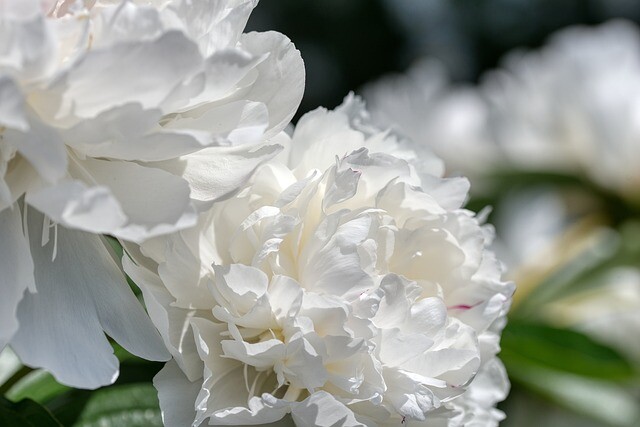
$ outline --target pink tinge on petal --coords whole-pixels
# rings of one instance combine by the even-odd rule
[[[476,303],[471,305],[464,304],[460,304],[448,307],[447,306],[447,310],[458,310],[465,311],[474,308],[479,305],[483,303],[483,301],[480,301]]]

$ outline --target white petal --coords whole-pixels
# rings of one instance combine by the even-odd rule
[[[87,187],[83,182],[75,180],[63,180],[55,185],[44,187],[37,190],[28,192],[25,199],[27,203],[45,214],[56,222],[68,227],[96,233],[112,233],[125,225],[127,219],[120,205],[108,188],[103,186],[93,187]]]
[[[293,134],[290,155],[288,163],[291,169],[301,170],[302,179],[310,170],[317,169],[324,170],[335,164],[335,157],[345,155],[364,146],[365,142],[364,135],[351,128],[347,116],[323,108],[319,108],[302,116],[298,122]]]
[[[99,47],[113,45],[120,43],[156,38],[161,35],[163,28],[158,9],[150,6],[137,4],[133,2],[126,2],[117,5],[116,7],[109,7],[103,8],[93,23],[95,27],[92,29],[93,41],[92,47]]]
[[[175,233],[167,237],[160,237],[166,244],[165,261],[160,264],[157,271],[164,285],[175,299],[174,306],[188,309],[192,308],[210,310],[217,304],[208,288],[208,284],[211,279],[211,275],[208,266],[209,262],[205,255],[201,253],[199,245],[199,237],[193,240],[187,239],[194,230],[193,228],[179,233]]]
[[[266,55],[257,56],[251,55],[242,50],[227,47],[223,50],[215,53],[206,59],[202,71],[195,77],[184,82],[171,93],[164,103],[165,109],[172,111],[183,112],[185,118],[201,115],[203,111],[207,112],[217,104],[222,107],[235,101],[247,102],[247,98],[244,94],[247,86],[251,85],[257,76],[253,71],[257,64],[263,61]],[[174,118],[179,123],[181,117]],[[217,126],[214,122],[209,126]],[[230,96],[237,93],[236,97]]]
[[[252,53],[258,55],[269,53],[269,57],[257,66],[258,78],[247,94],[242,95],[245,99],[266,103],[269,113],[269,130],[265,137],[269,138],[280,132],[288,124],[298,108],[304,91],[305,75],[304,65],[300,53],[286,36],[276,32],[266,32],[256,33],[242,34],[241,41],[242,47]]]
[[[190,328],[190,320],[197,314],[196,310],[187,310],[173,306],[174,298],[167,292],[158,276],[145,268],[134,264],[128,256],[124,256],[122,261],[124,270],[140,288],[143,293],[145,303],[150,317],[160,332],[166,347],[173,356],[175,361],[190,380],[194,380],[202,376],[203,365],[198,355],[193,333]]]
[[[4,185],[4,191],[0,188],[0,209],[4,209],[9,207],[15,203],[28,189],[37,187],[42,181],[35,169],[31,165],[23,156],[16,156],[11,161],[11,166],[4,177],[4,184],[0,178],[0,187]]]
[[[67,155],[65,145],[56,131],[39,121],[37,118],[29,117],[29,129],[24,132],[9,128],[5,129],[2,133],[3,143],[7,143],[14,147],[24,156],[43,179],[50,182],[54,182],[65,175],[67,171]]]
[[[212,2],[205,0],[198,0],[194,1],[182,1],[171,4],[171,8],[183,23],[190,36],[199,42],[200,49],[205,55],[209,55],[216,50],[235,45],[238,41],[253,9],[257,4],[257,0],[239,0],[231,2]]]
[[[163,426],[168,427],[187,427],[192,425],[196,417],[196,412],[195,405],[196,399],[202,387],[202,380],[198,380],[193,382],[189,381],[174,360],[170,360],[154,378],[153,383],[158,392],[158,396],[162,413]]]
[[[255,169],[264,162],[274,157],[283,148],[279,145],[268,145],[260,147],[241,146],[228,148],[218,147],[205,148],[195,153],[184,156],[177,160],[155,163],[151,165],[162,168],[170,172],[181,176],[189,183],[191,190],[191,198],[201,203],[203,208],[209,206],[215,201],[231,194],[247,181]]]
[[[250,311],[256,303],[258,298],[266,293],[268,285],[268,279],[265,273],[256,268],[239,264],[232,264],[227,266],[223,266],[213,265],[215,276],[215,283],[211,284],[210,289],[219,304],[235,312],[246,313]]]
[[[431,196],[444,208],[448,210],[453,210],[461,208],[464,203],[467,199],[470,186],[470,181],[466,178],[455,177],[453,178],[440,178],[433,176],[421,176],[422,183],[421,187],[423,191]]]
[[[358,248],[367,237],[373,220],[367,215],[362,215],[353,219],[347,220],[342,224],[333,224],[331,223],[341,219],[339,214],[327,217],[313,238],[317,241],[316,245],[307,244],[303,250],[299,261],[303,269],[300,276],[300,282],[303,287],[317,293],[325,293],[346,298],[355,297],[364,291],[373,287],[373,282],[370,276],[361,268]]]
[[[43,216],[30,210],[29,215],[29,229],[31,240],[31,250],[36,268],[36,281],[37,293],[25,295],[18,308],[19,329],[12,342],[12,346],[25,364],[44,368],[51,371],[58,381],[76,387],[93,388],[112,383],[118,375],[118,363],[103,330],[132,353],[151,360],[166,360],[169,356],[158,334],[99,237],[58,226],[57,235],[45,245],[41,245]],[[57,240],[58,249],[56,258],[52,261],[53,246]]]
[[[264,132],[268,125],[268,110],[263,103],[241,100],[214,106],[205,106],[193,113],[186,113],[168,123],[164,127],[167,136],[175,135],[180,137],[180,132],[199,133],[206,136],[199,145],[235,146],[245,144],[256,144],[261,142],[264,136]]]
[[[189,197],[189,188],[185,181],[162,170],[154,168],[144,167],[132,162],[127,162],[86,159],[80,163],[97,183],[108,188],[120,204],[127,218],[128,222],[126,226],[111,231],[112,234],[123,239],[138,242],[151,237],[168,233],[194,225],[197,219],[194,209],[191,205]]]
[[[16,204],[12,207],[0,211],[0,272],[0,292],[2,296],[0,300],[0,351],[4,348],[18,328],[18,322],[16,316],[19,301],[21,300],[26,289],[35,289],[34,274],[34,267],[27,240],[23,234],[21,212],[20,207]]]
[[[124,43],[113,46],[91,50],[69,69],[68,73],[49,90],[59,90],[63,96],[61,110],[58,115],[73,115],[84,118],[89,118],[112,107],[138,101],[144,108],[155,108],[164,100],[175,87],[199,70],[202,65],[202,58],[196,45],[183,34],[176,31],[169,31],[157,39]]]
[[[351,410],[328,393],[321,391],[313,394],[302,402],[292,405],[292,417],[298,427],[367,427],[356,419],[354,414]]]
[[[271,307],[275,316],[280,320],[297,315],[300,310],[302,302],[303,294],[302,290],[297,282],[288,276],[276,275],[271,280],[268,291],[269,299]]]
[[[125,160],[158,161],[169,159],[193,152],[209,144],[214,142],[207,132],[168,131],[158,125],[163,113],[157,109],[144,109],[139,103],[130,103],[107,110],[99,114],[95,117],[84,120],[70,128],[61,132],[67,144],[88,156],[96,158],[100,157]]]
[[[38,78],[48,70],[54,57],[55,47],[55,40],[51,33],[50,28],[45,17],[41,14],[37,2],[32,0],[24,1],[3,1],[2,6],[2,25],[0,25],[0,38],[3,42],[0,48],[0,63],[4,69],[10,72],[14,71],[20,74],[21,78],[28,79]]]
[[[12,128],[24,132],[28,131],[29,127],[28,119],[25,110],[25,101],[18,85],[7,75],[2,75],[0,78],[0,125],[8,128]]]

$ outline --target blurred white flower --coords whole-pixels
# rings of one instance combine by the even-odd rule
[[[613,21],[596,28],[576,27],[562,31],[553,36],[547,46],[537,52],[511,54],[505,62],[504,68],[487,76],[482,88],[491,108],[489,127],[495,141],[507,160],[516,166],[530,169],[584,175],[602,187],[612,190],[633,201],[640,201],[640,172],[635,163],[640,156],[640,34],[632,23]]]
[[[217,204],[201,217],[196,228],[146,242],[134,262],[125,257],[125,269],[142,288],[148,310],[176,361],[169,362],[156,378],[165,425],[252,425],[276,422],[289,413],[297,426],[389,426],[404,423],[426,426],[491,425],[503,417],[493,406],[507,394],[508,380],[498,359],[499,337],[514,285],[501,281],[501,267],[487,247],[493,231],[462,206],[469,186],[464,178],[441,179],[442,165],[432,159],[418,159],[405,141],[373,128],[359,100],[349,97],[334,111],[319,109],[302,116],[281,156],[259,167],[246,187],[234,198]]]
[[[488,112],[486,103],[473,87],[455,87],[450,83],[445,68],[435,60],[422,59],[414,64],[405,74],[391,75],[365,86],[362,93],[367,103],[375,122],[393,129],[414,141],[414,147],[419,153],[431,151],[445,161],[447,176],[463,175],[471,179],[474,191],[497,157],[496,148],[490,141],[487,131]]]
[[[241,33],[256,0],[94,1],[7,0],[0,2],[0,242],[1,254],[0,349],[9,343],[26,365],[48,368],[62,384],[93,388],[113,381],[117,375],[117,361],[103,331],[133,353],[155,360],[168,358],[159,337],[127,285],[118,266],[96,234],[109,234],[133,243],[196,224],[197,211],[240,187],[258,164],[278,153],[279,145],[256,145],[276,135],[289,122],[302,96],[304,75],[302,60],[290,41],[278,33]]]
[[[507,57],[502,67],[487,74],[478,88],[452,87],[439,64],[425,60],[418,63],[404,75],[388,77],[365,88],[364,95],[370,103],[373,116],[433,151],[446,162],[448,175],[460,174],[471,177],[474,185],[482,185],[484,175],[511,168],[533,171],[548,171],[585,176],[600,186],[618,193],[633,202],[640,203],[640,173],[634,162],[640,157],[640,36],[633,23],[613,21],[596,28],[576,27],[561,31],[552,37],[546,47],[536,52],[514,52]]]

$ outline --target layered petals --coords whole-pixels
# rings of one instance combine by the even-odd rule
[[[193,229],[143,243],[141,252],[152,259],[140,258],[137,267],[125,264],[126,270],[141,277],[146,301],[166,341],[188,322],[194,338],[169,341],[177,363],[187,377],[202,388],[192,403],[162,392],[162,407],[168,417],[180,410],[172,406],[189,404],[188,413],[197,412],[192,425],[260,425],[292,422],[298,426],[381,426],[429,422],[436,417],[457,421],[462,414],[480,415],[479,407],[500,398],[500,393],[485,393],[481,382],[470,397],[465,396],[479,372],[500,371],[490,361],[495,356],[499,327],[509,305],[513,285],[500,280],[501,268],[488,248],[491,234],[471,212],[461,209],[469,182],[432,175],[438,162],[420,161],[404,139],[375,129],[358,99],[349,95],[342,106],[331,112],[321,109],[303,116],[290,138],[282,136],[284,151],[263,165],[258,165],[250,181],[234,197],[217,201]],[[194,347],[203,366],[197,377],[184,358],[192,359]],[[168,313],[178,310],[183,314],[174,320]]]
[[[136,355],[156,360],[167,357],[151,324],[128,290],[123,276],[97,235],[108,234],[131,246],[196,225],[198,215],[217,201],[236,192],[258,166],[280,152],[280,133],[295,113],[304,89],[304,68],[300,55],[289,39],[275,32],[243,34],[246,22],[257,1],[213,0],[123,1],[8,1],[0,3],[0,211],[3,242],[15,252],[4,257],[0,346],[11,345],[26,364],[48,368],[60,382],[74,386],[93,388],[115,381],[118,365],[104,332]],[[189,317],[178,310],[161,310],[167,299],[159,292],[146,291],[156,321],[187,322]],[[178,354],[183,337],[178,330],[161,334],[172,353]],[[23,230],[31,230],[31,244],[26,243]],[[179,366],[188,370],[188,356]]]

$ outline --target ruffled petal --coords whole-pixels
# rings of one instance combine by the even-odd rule
[[[275,32],[267,32],[257,33],[242,34],[241,44],[243,48],[256,55],[269,54],[268,58],[257,66],[258,78],[247,94],[242,94],[242,98],[260,102],[266,104],[269,112],[269,129],[264,138],[269,138],[276,135],[288,124],[298,108],[304,92],[305,74],[304,64],[299,52],[288,38],[282,34]]]
[[[12,207],[0,211],[0,272],[0,292],[2,296],[0,300],[0,351],[4,348],[18,328],[18,320],[16,316],[19,301],[21,300],[26,289],[35,290],[34,267],[30,252],[28,243],[23,233],[20,209],[17,204]]]
[[[103,186],[95,187],[87,187],[82,181],[64,180],[55,185],[41,188],[28,193],[25,200],[29,204],[45,214],[59,224],[76,229],[97,233],[112,233],[125,225],[127,219],[120,205],[108,188]]]
[[[52,372],[59,382],[75,387],[94,388],[112,383],[118,376],[118,362],[104,333],[108,334],[129,351],[141,357],[152,360],[167,360],[169,356],[157,332],[127,284],[124,277],[99,237],[57,226],[56,235],[45,245],[41,244],[43,216],[30,210],[28,217],[32,256],[37,267],[35,274],[37,293],[26,294],[18,308],[19,329],[12,341],[12,346],[25,364],[44,368]],[[58,248],[56,256],[52,261],[55,244]]]
[[[195,405],[196,399],[202,387],[202,380],[190,381],[180,369],[178,365],[174,360],[170,360],[154,378],[153,383],[158,392],[158,396],[162,415],[163,425],[166,427],[185,427],[193,425],[196,417],[196,412]]]
[[[124,162],[87,159],[79,162],[86,171],[97,184],[107,187],[121,206],[127,218],[127,224],[120,228],[110,231],[115,236],[138,243],[146,239],[195,225],[197,218],[189,198],[190,191],[187,182],[160,169],[141,166],[132,162]]]
[[[366,427],[366,425],[358,421],[352,411],[330,394],[326,392],[321,391],[313,394],[303,401],[299,403],[293,404],[291,412],[293,419],[298,427]]]
[[[153,274],[144,268],[135,264],[128,256],[124,256],[122,260],[124,270],[140,288],[143,293],[144,299],[149,315],[154,323],[158,327],[166,347],[173,356],[175,361],[190,381],[202,377],[203,364],[198,355],[194,338],[189,326],[189,322],[196,315],[196,310],[187,310],[172,306],[174,299],[164,288],[157,275]]]
[[[65,146],[62,140],[57,132],[34,117],[30,115],[29,120],[29,129],[25,132],[10,128],[5,129],[2,133],[3,142],[12,146],[23,156],[24,156],[43,179],[49,182],[54,182],[65,175],[67,171],[67,154]]]
[[[260,147],[241,146],[228,148],[214,147],[204,149],[192,154],[184,156],[177,160],[156,163],[152,164],[182,177],[189,183],[191,190],[191,198],[198,202],[203,209],[209,206],[215,201],[231,194],[247,181],[255,169],[264,162],[274,157],[283,148],[279,145],[267,145]]]
[[[182,33],[177,31],[168,31],[156,39],[129,42],[92,50],[78,60],[63,77],[57,80],[50,90],[60,92],[62,98],[57,117],[71,117],[89,118],[117,106],[135,102],[146,108],[154,108],[160,105],[176,86],[187,80],[201,69],[203,61],[196,45]]]

